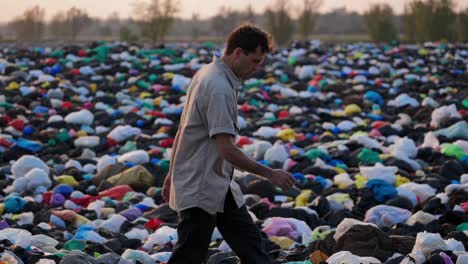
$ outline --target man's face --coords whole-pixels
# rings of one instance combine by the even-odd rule
[[[257,72],[261,70],[265,58],[265,54],[260,47],[256,47],[258,48],[253,52],[248,53],[247,55],[239,48],[235,50],[237,60],[236,61],[236,74],[239,78],[244,79]]]

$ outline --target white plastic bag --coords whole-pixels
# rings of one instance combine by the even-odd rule
[[[74,142],[75,147],[93,148],[99,145],[100,141],[100,138],[97,136],[84,136],[76,139]]]
[[[441,123],[448,119],[453,118],[461,118],[461,116],[459,112],[458,112],[455,104],[452,104],[448,106],[442,106],[434,110],[431,115],[432,121],[431,119],[430,125],[437,128],[440,127]]]
[[[114,164],[118,161],[115,158],[108,155],[105,155],[100,158],[99,159],[97,163],[97,171],[99,172],[107,166],[110,165]]]
[[[398,138],[395,143],[394,145],[390,146],[390,153],[395,157],[400,158],[398,159],[412,158],[416,156],[417,154],[417,149],[415,144],[413,140],[408,138],[409,137],[405,137],[403,138]]]
[[[125,140],[127,139],[134,136],[138,136],[141,134],[141,130],[139,128],[135,128],[129,125],[120,125],[116,127],[106,136],[118,142],[126,141]]]
[[[347,187],[354,184],[354,181],[350,178],[349,174],[345,173],[341,173],[339,174],[334,176],[333,180],[335,184],[335,185],[340,186]]]
[[[338,123],[337,127],[341,130],[339,131],[344,131],[346,132],[351,130],[357,126],[357,124],[353,122],[348,120],[345,120]]]
[[[436,194],[436,189],[427,184],[422,184],[411,182],[407,183],[405,183],[399,186],[398,188],[406,189],[411,191],[419,197],[421,202],[425,201]]]
[[[99,227],[110,231],[115,233],[119,233],[121,225],[128,219],[126,217],[116,214],[114,214],[108,219],[103,222]]]
[[[435,149],[440,145],[439,141],[436,136],[435,136],[433,132],[429,131],[431,132],[426,133],[423,144],[422,143],[421,147],[429,147]]]
[[[327,263],[330,264],[376,264],[381,263],[378,259],[371,257],[362,257],[354,255],[351,252],[347,251],[342,251],[334,254],[327,259]]]
[[[269,149],[265,152],[265,156],[264,158],[267,162],[271,163],[278,162],[282,164],[289,158],[289,155],[285,148],[283,144],[277,142]]]
[[[174,244],[178,239],[177,230],[169,227],[168,226],[164,226],[160,228],[154,233],[149,235],[145,242],[143,246],[143,248],[149,251],[150,250],[155,246],[153,245],[163,245],[170,242]]]
[[[88,126],[92,124],[94,120],[94,116],[89,110],[85,109],[84,109],[77,112],[73,112],[69,114],[65,117],[65,122],[72,124],[87,125],[89,125]]]
[[[272,127],[262,126],[257,131],[253,133],[253,135],[258,137],[267,138],[275,137],[277,133],[281,131],[281,129],[273,128]]]
[[[126,233],[125,234],[126,237],[130,239],[137,239],[142,241],[146,240],[149,235],[149,232],[145,229],[133,228],[133,229]]]
[[[378,205],[371,208],[366,212],[365,217],[365,222],[375,224],[380,227],[390,227],[398,223],[403,223],[407,221],[411,215],[411,212],[405,209],[400,208],[392,206],[384,205]]]
[[[139,261],[144,264],[154,264],[155,262],[148,253],[145,252],[140,250],[127,249],[123,252],[122,257],[123,259],[131,261],[132,263],[136,263],[134,262]]]
[[[403,93],[399,95],[393,100],[390,100],[387,104],[387,105],[397,107],[402,107],[408,105],[414,107],[415,107],[419,106],[419,102],[415,99],[411,97],[405,93]]]
[[[38,235],[35,235],[31,237],[31,245],[43,249],[41,248],[48,247],[56,247],[59,243],[60,242],[48,236],[41,234]]]
[[[406,224],[412,226],[416,224],[417,223],[427,224],[431,222],[436,219],[434,215],[421,211],[419,211],[413,215],[407,220]]]
[[[122,163],[127,162],[131,162],[135,164],[143,164],[149,162],[150,158],[149,159],[149,155],[146,151],[142,150],[137,150],[133,151],[126,153],[118,158],[118,161]]]
[[[435,250],[448,250],[448,246],[442,238],[440,234],[436,233],[421,232],[423,233],[418,233],[416,239],[415,244],[412,250],[412,254],[422,254],[425,258],[429,257],[431,252]]]
[[[34,168],[27,173],[24,178],[26,179],[27,183],[27,189],[32,190],[33,190],[39,186],[43,186],[47,188],[49,188],[52,184],[52,183],[48,175],[44,170],[36,168]]]
[[[358,167],[360,168],[360,173],[365,177],[370,180],[375,179],[380,179],[392,184],[394,183],[396,179],[396,175],[395,174],[398,170],[398,168],[393,166],[389,167],[384,166],[380,163],[376,163],[375,165],[371,167],[362,166]]]
[[[42,170],[47,174],[49,174],[49,167],[40,159],[30,155],[24,155],[19,159],[12,165],[11,170],[15,178],[22,177],[26,175],[29,171],[35,168],[41,169]]]

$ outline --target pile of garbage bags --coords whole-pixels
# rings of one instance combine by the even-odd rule
[[[240,185],[251,216],[262,231],[265,247],[276,263],[328,264],[389,263],[443,263],[468,264],[468,44],[426,43],[420,45],[400,44],[327,44],[311,41],[294,43],[267,56],[265,68],[243,82],[239,95],[237,126],[241,129],[236,143],[244,152],[265,165],[290,171],[295,180],[295,187],[288,191],[281,190],[260,176],[236,170],[234,178]],[[85,45],[22,48],[5,44],[0,49],[0,263],[67,263],[140,263],[147,264],[167,262],[177,238],[177,213],[170,209],[161,196],[161,187],[168,171],[170,154],[191,79],[198,69],[211,62],[214,55],[221,56],[223,47],[211,43],[193,44],[177,43],[151,48],[123,43],[97,42]],[[215,230],[206,263],[241,263],[219,232]]]

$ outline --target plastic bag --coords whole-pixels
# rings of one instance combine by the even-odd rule
[[[146,151],[142,150],[137,150],[126,153],[118,158],[118,161],[122,163],[126,162],[130,162],[134,164],[143,164],[149,162],[150,159],[148,154]]]
[[[398,223],[402,223],[407,221],[411,215],[411,212],[405,209],[400,208],[386,205],[378,205],[373,207],[366,212],[365,217],[365,222],[375,224],[380,227],[390,227]]]
[[[345,132],[349,131],[353,129],[357,126],[357,124],[353,122],[348,120],[345,120],[338,123],[337,127],[338,127],[340,131],[345,131]]]
[[[334,176],[333,180],[335,184],[336,185],[341,188],[345,188],[349,186],[354,184],[354,181],[350,178],[349,174],[345,173],[341,173],[339,174]]]
[[[59,243],[60,242],[48,236],[41,234],[37,235],[35,235],[31,237],[31,245],[39,248],[50,247],[56,247]]]
[[[371,167],[367,167],[363,166],[359,167],[360,169],[361,174],[370,180],[375,179],[380,179],[392,184],[394,183],[396,179],[396,175],[394,174],[398,171],[398,167],[387,167],[383,165],[380,163],[376,163],[376,165]]]
[[[459,139],[468,140],[468,123],[465,121],[461,121],[447,128],[441,129],[434,132],[436,136],[442,135],[450,139]]]
[[[128,260],[133,262],[131,263],[136,263],[134,262],[138,261],[144,264],[154,264],[155,262],[148,253],[145,252],[140,250],[127,249],[123,252],[122,257],[122,258]]]
[[[282,164],[289,158],[289,155],[286,150],[283,144],[279,143],[275,143],[272,147],[265,152],[265,156],[264,159],[271,164],[271,163],[278,162]]]
[[[399,95],[393,100],[390,100],[387,104],[387,105],[397,107],[401,107],[409,105],[410,106],[415,107],[419,106],[419,102],[415,99],[411,97],[407,94],[405,93],[403,93]]]
[[[398,159],[412,158],[416,156],[417,154],[417,149],[415,144],[414,141],[406,137],[402,138],[398,138],[395,143],[394,145],[390,146],[390,153],[395,157],[400,158]]]
[[[100,138],[97,136],[84,136],[76,139],[74,142],[75,147],[89,148],[93,148],[99,145],[100,141]]]
[[[461,118],[461,116],[459,112],[458,112],[455,104],[452,104],[448,106],[442,106],[434,110],[431,115],[431,120],[430,125],[433,127],[440,127],[441,123],[442,123],[446,120],[452,118]]]
[[[130,239],[137,239],[142,241],[146,240],[149,235],[148,231],[146,229],[142,229],[134,228],[133,229],[126,233],[125,234],[126,237]]]
[[[24,264],[21,259],[14,254],[14,253],[7,250],[4,251],[4,252],[0,254],[0,261],[10,264]]]
[[[263,227],[262,231],[266,233],[269,237],[272,236],[282,236],[290,238],[290,239],[295,241],[298,239],[298,235],[299,235],[295,228],[295,225],[287,220],[287,219],[279,217],[276,217],[268,219],[263,223]]]
[[[354,255],[351,252],[347,251],[342,251],[334,254],[327,259],[327,263],[330,264],[376,264],[381,263],[379,260],[372,257],[362,257]]]
[[[171,243],[175,244],[176,241],[177,243],[178,237],[177,230],[173,228],[171,228],[167,226],[164,226],[158,229],[157,229],[155,233],[149,235],[146,241],[143,246],[144,249],[148,250],[152,249],[154,245],[163,245],[167,243]]]
[[[65,117],[65,122],[73,124],[85,125],[89,126],[93,123],[94,119],[94,115],[88,110],[84,109],[77,112],[73,112],[69,114]]]
[[[439,145],[440,144],[438,139],[437,138],[434,134],[434,133],[430,131],[431,132],[426,133],[423,144],[421,146],[422,148],[426,147],[430,147],[431,148],[436,149]]]
[[[419,197],[421,202],[422,202],[428,199],[436,194],[436,189],[427,184],[422,184],[411,182],[407,183],[405,183],[399,186],[398,189],[405,189],[413,192],[418,197]]]
[[[425,225],[431,222],[437,218],[433,215],[422,211],[418,211],[407,220],[406,224],[412,226],[416,224],[416,223],[420,223]]]
[[[114,164],[118,161],[115,158],[108,155],[105,155],[100,158],[99,159],[97,163],[97,171],[99,172],[107,166],[110,165]]]
[[[337,227],[334,235],[333,236],[333,237],[335,240],[336,241],[352,227],[356,225],[369,225],[373,226],[377,228],[377,227],[375,224],[363,222],[355,219],[349,218],[345,218],[344,220],[340,222],[340,223]]]
[[[138,136],[141,134],[141,130],[138,128],[133,127],[129,125],[120,125],[116,127],[106,136],[113,139],[118,142],[122,142],[131,137]]]
[[[40,159],[30,155],[24,155],[19,159],[12,165],[11,170],[15,178],[22,177],[26,175],[29,171],[35,168],[41,169],[42,170],[47,174],[49,174],[49,167]]]
[[[253,133],[254,137],[255,136],[266,138],[268,138],[275,137],[277,133],[281,131],[281,129],[274,128],[263,126]]]
[[[421,232],[423,233],[417,233],[416,241],[411,253],[414,254],[422,254],[425,258],[429,257],[431,252],[435,250],[448,250],[448,246],[442,238],[440,234],[436,233]]]
[[[378,141],[367,136],[361,135],[354,135],[349,139],[356,141],[360,144],[367,148],[372,149],[382,149],[382,144],[378,142]]]
[[[117,214],[114,214],[108,219],[103,222],[99,227],[110,231],[115,233],[119,233],[121,225],[127,220],[125,217]]]

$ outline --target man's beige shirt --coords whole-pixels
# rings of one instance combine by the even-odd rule
[[[179,129],[178,145],[175,154],[174,159],[171,163],[172,178],[170,196],[170,207],[178,211],[194,207],[198,207],[211,214],[223,212],[224,202],[229,187],[239,208],[244,203],[242,194],[237,183],[231,180],[234,167],[221,157],[217,149],[214,135],[222,133],[231,134],[235,139],[237,135],[237,90],[240,86],[240,81],[226,64],[214,55],[213,62],[200,69],[194,76],[188,89]]]

